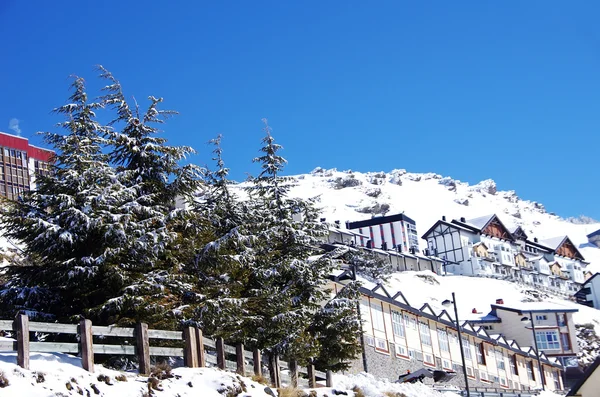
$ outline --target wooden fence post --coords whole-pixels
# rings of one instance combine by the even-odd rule
[[[199,328],[195,328],[196,337],[197,349],[197,355],[198,363],[199,367],[204,367],[206,366],[204,345],[203,334],[202,330]]]
[[[245,360],[244,351],[244,344],[240,343],[236,345],[236,359],[237,365],[236,372],[242,376],[246,376]]]
[[[189,327],[184,327],[183,332],[185,341],[184,354],[184,365],[187,367],[194,368],[198,367],[198,354],[196,334],[194,327]]]
[[[281,388],[281,377],[279,363],[279,359],[277,355],[270,352],[268,356],[269,358],[269,371],[271,383],[273,387],[277,388]]]
[[[332,372],[331,370],[327,370],[326,373],[326,387],[333,387],[333,381]]]
[[[93,343],[92,324],[91,320],[84,319],[80,321],[79,328],[80,344],[81,348],[82,362],[82,366],[86,371],[94,373],[94,358]]]
[[[148,325],[144,323],[138,323],[135,328],[136,340],[136,349],[139,366],[138,372],[143,375],[150,375],[150,361],[149,346]]]
[[[29,320],[27,314],[18,314],[13,323],[13,328],[16,333],[17,343],[17,363],[20,367],[25,369],[29,369]]]
[[[290,359],[288,362],[288,367],[290,375],[291,382],[291,386],[295,388],[299,387],[298,386],[298,370],[297,361],[294,359]]]
[[[308,383],[308,387],[311,388],[315,388],[316,386],[315,372],[315,368],[313,364],[309,364],[307,367]]]
[[[225,370],[226,368],[225,353],[224,345],[224,341],[222,337],[217,337],[216,339],[217,361],[217,365],[219,369]]]
[[[262,361],[260,349],[256,348],[254,349],[253,350],[253,364],[254,374],[258,377],[262,376]]]

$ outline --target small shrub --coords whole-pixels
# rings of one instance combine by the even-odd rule
[[[116,380],[122,382],[127,382],[127,377],[124,375],[119,375],[115,377]]]
[[[352,389],[352,390],[354,393],[355,397],[366,397],[363,391],[358,386],[354,386]]]
[[[45,382],[45,374],[41,372],[34,372],[34,376],[35,376],[36,383],[41,383]]]
[[[9,382],[7,377],[5,376],[4,372],[0,371],[0,388],[4,388],[8,386],[9,386]]]
[[[102,374],[100,374],[97,379],[98,379],[99,382],[102,382],[108,385],[112,385],[110,377]]]
[[[253,375],[251,378],[253,381],[264,385],[268,385],[270,382],[267,378],[262,375]]]
[[[302,390],[290,386],[287,387],[278,389],[278,397],[302,397],[306,395]]]
[[[153,389],[154,390],[162,391],[162,389],[160,389],[160,380],[155,377],[151,376],[148,380],[148,390],[151,394]]]
[[[172,373],[171,374],[172,369],[170,365],[166,362],[162,362],[158,363],[154,366],[151,369],[151,376],[157,378],[158,380],[162,380],[172,378],[174,377]]]
[[[388,391],[384,392],[384,396],[389,397],[407,397],[407,395],[403,393],[399,392]]]

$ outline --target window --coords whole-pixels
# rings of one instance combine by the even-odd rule
[[[555,390],[560,390],[560,383],[559,376],[560,376],[558,372],[553,372],[553,377]]]
[[[527,363],[527,369],[528,379],[534,381],[535,381],[535,378],[533,368],[533,362],[531,361]]]
[[[416,320],[408,315],[406,314],[404,314],[404,320],[405,326],[409,326],[408,327],[413,329],[416,330]]]
[[[512,355],[510,361],[511,374],[514,375],[518,375],[517,357],[516,355]]]
[[[537,321],[540,321],[547,320],[547,315],[537,315],[535,316]]]
[[[538,346],[539,350],[556,350],[560,349],[560,344],[558,340],[558,333],[555,331],[536,331],[536,339]]]
[[[382,339],[376,338],[376,349],[382,351],[389,352],[388,348],[388,344],[386,340]]]
[[[466,371],[468,376],[470,377],[474,377],[474,375],[473,368],[469,367],[466,367]]]
[[[398,344],[395,345],[396,354],[400,356],[408,357],[407,352],[405,347]]]
[[[439,329],[437,330],[438,334],[438,338],[441,352],[442,351],[449,352],[449,348],[448,335],[446,331],[444,330]]]
[[[507,387],[507,381],[505,377],[500,377],[500,382],[501,386],[506,387]]]
[[[492,381],[496,383],[500,383],[500,380],[498,376],[494,375],[492,375],[491,378]]]
[[[501,350],[496,350],[495,352],[497,365],[498,369],[505,370],[505,364],[504,357]]]
[[[452,364],[452,368],[455,372],[459,373],[462,372],[462,366],[460,364],[454,363]]]
[[[405,328],[404,323],[403,323],[401,314],[395,311],[391,312],[393,331],[394,335],[400,337],[404,338],[405,336]]]
[[[424,356],[424,362],[428,364],[434,365],[435,367],[435,363],[432,355],[430,354],[425,353]]]
[[[418,360],[423,361],[423,355],[421,351],[413,350],[409,350],[408,352],[410,357],[413,359],[417,359]]]
[[[480,364],[484,365],[486,364],[485,357],[485,351],[483,343],[478,343],[477,346],[476,350],[477,358],[477,363]]]
[[[472,359],[471,351],[470,347],[470,343],[468,339],[464,337],[462,339],[463,348],[463,352],[466,360],[467,360],[471,361]]]
[[[371,336],[365,335],[365,343],[369,346],[375,347],[375,341],[373,337]]]
[[[442,367],[445,369],[452,369],[452,365],[449,360],[443,359],[442,362]]]
[[[486,372],[482,371],[480,371],[480,379],[483,381],[488,381],[488,377]]]
[[[567,333],[562,333],[560,334],[561,338],[561,343],[564,351],[565,350],[571,350],[571,346],[569,334]]]
[[[383,311],[381,305],[377,303],[371,303],[371,312],[373,324],[374,329],[382,331],[386,330],[385,329],[384,324]]]
[[[494,325],[483,325],[483,329],[488,330],[492,330],[494,329],[493,326]]]
[[[431,346],[432,342],[431,341],[430,329],[428,324],[420,322],[419,324],[420,328],[420,333],[421,341],[423,345]]]

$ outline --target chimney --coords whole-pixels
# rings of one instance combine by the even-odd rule
[[[349,226],[350,222],[348,221],[345,222],[346,228],[346,229],[350,230]]]
[[[460,220],[461,222],[465,223],[466,221],[465,217],[461,217]]]
[[[537,243],[538,243],[538,238],[536,237],[534,237],[534,242]]]
[[[341,221],[337,220],[335,222],[334,220],[335,226],[336,228],[340,228],[340,222]]]
[[[500,299],[496,299],[496,304],[504,304],[504,302],[502,298],[498,298]]]
[[[446,216],[444,216],[446,215],[442,216],[442,221],[446,221]]]
[[[472,311],[473,314],[477,314],[478,313],[476,308],[473,308]]]
[[[367,240],[366,244],[366,248],[371,249],[372,247],[372,240]]]
[[[387,243],[384,241],[383,240],[381,247],[382,250],[387,251]]]

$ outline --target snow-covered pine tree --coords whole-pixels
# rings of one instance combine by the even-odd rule
[[[359,356],[361,349],[360,338],[363,332],[361,323],[356,310],[360,295],[359,291],[360,283],[354,281],[345,286],[328,302],[316,313],[309,327],[309,334],[319,342],[319,352],[313,363],[318,370],[324,371],[328,370],[341,371],[348,369],[352,360]]]
[[[10,266],[8,273],[9,281],[0,294],[2,314],[13,317],[15,309],[25,309],[38,314],[67,318],[72,315],[85,314],[86,308],[104,301],[114,290],[120,288],[120,279],[111,271],[113,247],[121,244],[124,238],[123,232],[110,228],[114,218],[120,216],[114,211],[120,204],[129,200],[128,193],[122,186],[102,149],[108,129],[95,120],[95,110],[104,107],[102,103],[88,101],[84,80],[76,77],[72,85],[73,92],[69,103],[54,110],[58,114],[65,116],[66,120],[58,125],[66,130],[66,134],[45,133],[45,141],[56,150],[49,176],[37,175],[37,188],[30,192],[25,192],[18,200],[6,203],[1,215],[1,226],[6,236],[24,243],[24,253],[31,266]]]
[[[248,307],[252,314],[244,326],[255,330],[251,344],[267,351],[269,355],[281,354],[292,356],[301,362],[310,360],[318,353],[318,342],[308,334],[307,326],[327,295],[325,285],[331,266],[329,261],[310,261],[312,255],[319,253],[320,239],[326,235],[327,231],[324,225],[318,221],[318,214],[311,203],[287,197],[288,179],[281,176],[286,160],[277,153],[281,148],[273,139],[269,125],[265,122],[262,155],[253,160],[261,164],[262,171],[258,177],[254,178],[248,190],[256,219],[251,233],[256,239],[252,247],[254,252],[254,269],[248,283]]]
[[[207,167],[205,178],[206,184],[192,205],[192,211],[207,240],[199,241],[193,260],[193,267],[197,273],[200,293],[194,303],[194,318],[207,334],[223,337],[232,342],[246,342],[245,328],[239,326],[247,314],[246,308],[247,298],[245,292],[249,275],[252,273],[253,260],[251,247],[252,237],[245,234],[247,230],[246,226],[254,222],[246,201],[239,200],[229,187],[232,182],[227,179],[229,169],[225,167],[222,155],[221,135],[209,142],[214,146],[213,152],[216,169],[212,170]]]
[[[141,113],[137,104],[133,109],[129,104],[117,79],[100,65],[101,76],[110,83],[103,89],[107,94],[102,98],[104,103],[117,111],[117,117],[109,124],[114,127],[105,134],[111,149],[110,154],[111,160],[116,166],[119,181],[131,195],[131,199],[119,207],[119,216],[114,226],[123,229],[125,240],[117,249],[119,258],[119,273],[128,284],[121,294],[100,307],[97,312],[104,321],[126,324],[142,320],[155,324],[175,326],[179,310],[181,296],[187,293],[193,283],[193,275],[185,270],[176,253],[177,229],[185,225],[188,210],[175,207],[177,199],[190,196],[199,186],[200,168],[191,164],[182,167],[179,163],[195,151],[189,146],[168,146],[165,139],[155,135],[160,131],[153,125],[160,124],[176,112],[158,109],[163,98],[148,97],[150,104],[145,112]]]
[[[382,281],[385,276],[390,274],[393,270],[390,261],[375,253],[370,251],[359,249],[352,249],[339,256],[351,266],[356,268],[356,271],[374,282]]]

